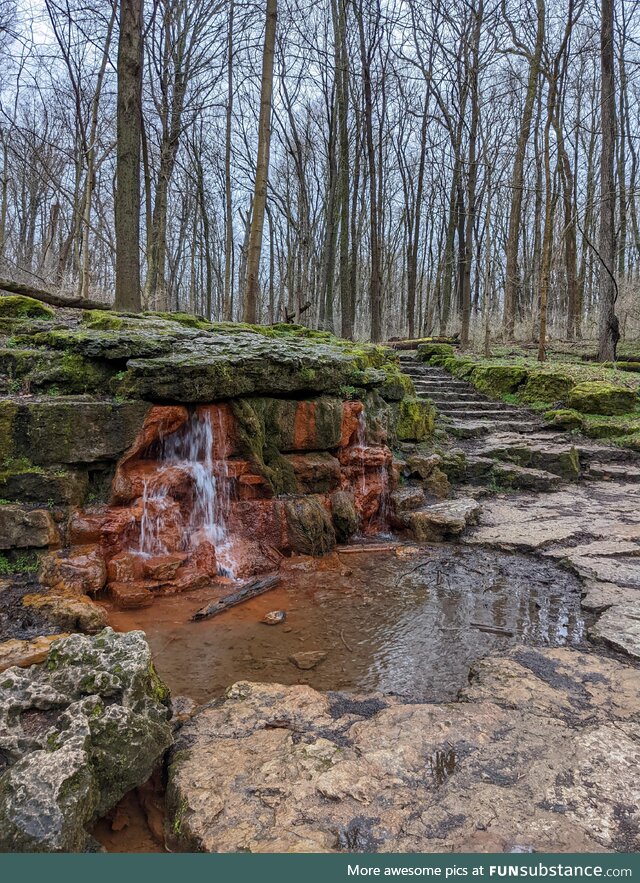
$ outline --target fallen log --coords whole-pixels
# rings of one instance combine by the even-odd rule
[[[111,306],[102,302],[95,301],[84,299],[77,297],[66,297],[54,293],[44,289],[40,289],[28,284],[16,282],[6,279],[0,278],[0,291],[3,291],[32,298],[56,307],[70,307],[84,309],[91,309],[110,310]]]
[[[457,335],[452,337],[448,337],[440,336],[415,339],[401,340],[390,340],[386,343],[392,348],[398,350],[408,350],[415,349],[421,344],[449,344],[455,346],[459,344],[459,339]]]
[[[280,581],[280,574],[270,574],[264,577],[252,581],[234,592],[208,604],[196,611],[191,617],[191,621],[199,621],[213,617],[237,605],[260,595],[277,585]]]

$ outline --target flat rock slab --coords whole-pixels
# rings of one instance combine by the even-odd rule
[[[581,607],[589,612],[599,613],[617,604],[635,603],[640,600],[640,592],[636,589],[624,588],[612,583],[600,582],[596,580],[584,580],[584,594],[581,601]]]
[[[637,669],[614,660],[564,649],[544,650],[517,648],[502,656],[489,656],[476,665],[462,701],[449,704],[409,704],[395,697],[316,692],[308,687],[241,682],[228,689],[225,700],[202,707],[178,732],[177,743],[170,757],[166,830],[172,850],[217,852],[508,852],[516,849],[547,852],[636,851],[640,848],[639,818],[640,786],[637,758],[640,747],[640,700]]]
[[[476,523],[482,509],[481,505],[474,499],[466,498],[460,498],[429,506],[406,513],[406,524],[413,533],[418,541],[440,541],[447,536],[458,536],[467,525]]]
[[[636,601],[614,605],[605,610],[589,631],[589,635],[592,639],[601,641],[610,646],[627,654],[635,659],[640,660],[640,599]]]

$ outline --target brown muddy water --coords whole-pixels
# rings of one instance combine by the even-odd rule
[[[536,645],[580,645],[585,633],[580,608],[580,584],[573,575],[544,559],[449,544],[429,547],[397,546],[378,551],[371,547],[351,548],[322,559],[291,559],[284,562],[282,585],[213,619],[190,623],[191,614],[213,597],[210,590],[158,598],[152,607],[133,611],[110,610],[111,624],[119,630],[138,628],[147,632],[157,670],[173,692],[203,703],[221,695],[228,686],[239,680],[308,684],[317,689],[368,692],[379,690],[424,700],[449,701],[467,681],[469,666],[480,657],[518,642]],[[311,670],[300,670],[290,658],[309,651],[322,651],[327,657]],[[286,611],[286,621],[276,626],[261,623],[266,613],[276,610]]]

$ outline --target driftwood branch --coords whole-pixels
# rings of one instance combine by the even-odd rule
[[[262,578],[253,581],[247,584],[238,590],[215,601],[211,602],[198,610],[192,615],[191,620],[198,621],[216,616],[232,607],[244,602],[264,593],[277,585],[280,581],[280,576],[277,574],[270,574]]]
[[[0,291],[8,292],[14,294],[30,297],[56,307],[70,307],[84,309],[92,309],[111,310],[110,306],[101,302],[88,300],[75,297],[65,297],[43,289],[36,288],[31,285],[23,283],[15,282],[11,280],[0,278]]]
[[[286,307],[283,307],[284,313],[284,322],[288,324],[293,323],[296,318],[296,311],[290,313]],[[309,309],[312,305],[311,301],[309,301],[299,308],[298,315],[301,315]]]

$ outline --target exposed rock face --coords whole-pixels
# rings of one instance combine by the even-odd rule
[[[230,688],[224,702],[204,706],[182,727],[171,756],[168,792],[167,836],[173,850],[276,852],[280,851],[499,852],[519,848],[538,851],[583,852],[616,849],[635,852],[640,845],[637,807],[640,795],[636,756],[640,747],[640,708],[636,670],[618,662],[565,649],[537,650],[518,648],[503,657],[490,657],[477,664],[462,702],[447,705],[407,704],[393,697],[317,693],[307,687],[239,683]]]
[[[0,510],[0,549],[47,547],[59,541],[58,531],[51,515],[48,511],[28,508],[17,505],[1,505]]]
[[[0,851],[81,851],[87,843],[86,826],[117,803],[126,792],[145,781],[172,740],[167,708],[168,694],[153,670],[148,646],[141,631],[119,635],[107,628],[94,638],[73,635],[53,643],[45,661],[28,669],[10,668],[3,673],[0,685],[0,819]]]

